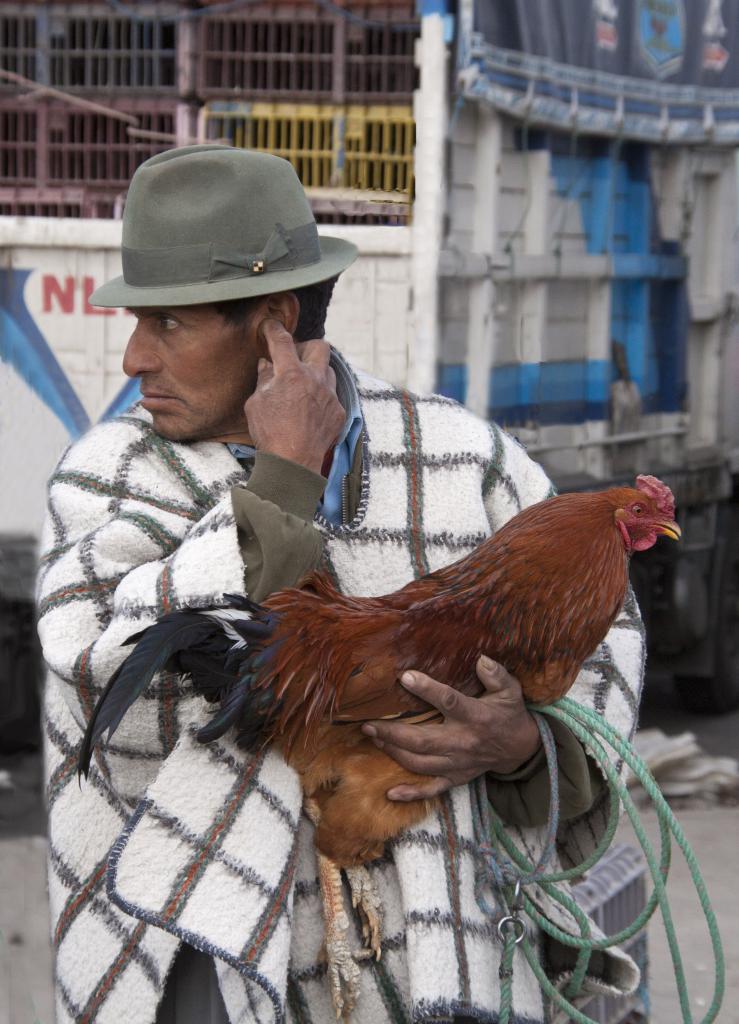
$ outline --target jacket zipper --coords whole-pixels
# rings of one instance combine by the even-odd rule
[[[346,525],[349,521],[349,474],[347,474],[342,477],[341,490],[341,519],[342,525]]]

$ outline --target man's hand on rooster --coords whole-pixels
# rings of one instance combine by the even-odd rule
[[[420,774],[433,776],[427,784],[395,786],[386,793],[389,800],[408,801],[432,798],[455,786],[466,783],[489,771],[506,774],[514,771],[533,756],[541,742],[534,719],[526,709],[520,683],[500,665],[483,656],[477,662],[476,671],[484,691],[479,697],[468,696],[420,672],[406,672],[401,678],[402,685],[438,709],[445,716],[441,724],[409,725],[398,722],[376,721],[363,725],[362,730],[374,743],[402,766]]]

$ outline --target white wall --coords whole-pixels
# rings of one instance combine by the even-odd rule
[[[120,273],[120,222],[0,217],[0,269],[7,284],[10,271],[31,271],[21,290],[14,295],[0,291],[0,310],[18,314],[24,306],[94,424],[127,381],[119,366],[133,320],[123,311],[104,312],[85,303],[92,288]],[[410,228],[322,226],[321,233],[352,240],[360,249],[359,259],[339,280],[329,313],[326,336],[354,365],[399,385],[406,382],[411,344],[410,303]],[[71,434],[18,371],[5,362],[0,364],[0,533],[39,533],[44,511],[44,483]]]

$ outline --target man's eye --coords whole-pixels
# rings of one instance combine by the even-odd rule
[[[159,327],[164,330],[170,330],[177,327],[177,321],[173,317],[165,315],[159,315],[157,319]]]

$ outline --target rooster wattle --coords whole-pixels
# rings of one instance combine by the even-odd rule
[[[300,775],[316,834],[321,882],[325,900],[330,974],[337,1008],[350,1009],[357,990],[356,964],[343,939],[339,868],[345,869],[362,915],[366,941],[376,956],[380,953],[379,908],[362,864],[382,854],[385,842],[422,819],[434,805],[431,801],[391,802],[385,794],[394,786],[416,782],[420,777],[397,764],[361,732],[362,723],[383,717],[422,722],[440,716],[438,711],[404,688],[398,681],[404,670],[413,669],[469,694],[480,692],[474,666],[482,653],[495,660],[520,681],[526,701],[549,704],[565,694],[614,621],[627,595],[629,555],[653,546],[659,534],[679,538],[671,490],[653,476],[639,476],[635,488],[621,487],[600,492],[563,494],[523,510],[466,557],[381,598],[362,598],[340,594],[326,574],[314,573],[298,587],[275,592],[259,605],[235,596],[227,608],[173,612],[129,640],[137,646],[108,683],[90,719],[80,755],[80,772],[88,772],[93,749],[105,732],[112,735],[130,706],[163,668],[191,674],[196,691],[221,706],[197,737],[207,743],[235,727],[238,744],[251,749],[274,743]]]

